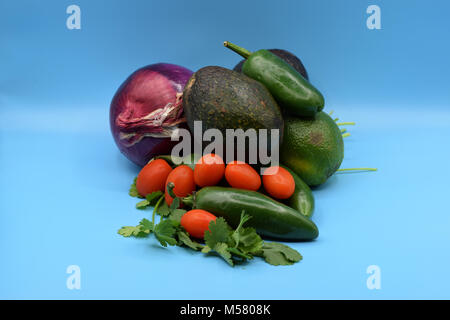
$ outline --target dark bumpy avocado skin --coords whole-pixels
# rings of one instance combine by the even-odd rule
[[[270,139],[270,129],[279,129],[281,141],[284,128],[284,123],[280,109],[270,93],[262,84],[240,73],[217,66],[207,66],[194,73],[186,85],[183,94],[183,106],[188,125],[192,133],[194,129],[194,121],[202,120],[203,131],[212,128],[220,129],[225,139],[226,129],[241,129],[246,130],[252,128],[256,130],[261,129],[268,129],[268,135]]]
[[[306,70],[303,64],[299,58],[290,52],[285,50],[279,49],[268,49],[268,50],[282,59],[290,65],[298,72],[307,80],[309,80],[309,78]],[[242,60],[232,69],[238,72],[242,72],[242,67],[245,60]]]

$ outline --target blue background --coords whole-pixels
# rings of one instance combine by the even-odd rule
[[[21,1],[5,0],[0,6],[0,299],[59,299],[340,299],[449,298],[450,238],[449,192],[450,82],[449,1],[240,1]],[[317,206],[314,218],[320,229],[320,236],[315,242],[291,244],[305,256],[303,262],[287,267],[273,267],[259,260],[232,269],[221,260],[178,247],[160,248],[154,239],[138,240],[120,238],[116,230],[124,225],[133,225],[152,214],[134,209],[136,199],[128,196],[128,186],[139,170],[119,153],[109,131],[108,114],[110,100],[122,81],[138,67],[157,62],[176,63],[195,70],[207,65],[218,65],[231,68],[241,59],[221,45],[224,40],[230,40],[251,50],[262,48],[282,48],[297,53],[307,68],[311,80],[326,96],[326,109],[344,121],[356,121],[357,126],[347,127],[352,135],[345,139],[345,158],[342,168],[368,166],[380,168],[377,173],[339,173],[314,192]],[[75,3],[81,7],[81,30],[67,30],[66,7]],[[368,30],[366,9],[371,3],[381,7],[381,30]],[[66,268],[73,264],[81,267],[81,290],[68,290]],[[378,265],[381,270],[381,290],[369,290],[366,285],[368,265]]]

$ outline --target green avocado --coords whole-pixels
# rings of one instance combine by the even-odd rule
[[[316,186],[325,182],[330,176],[334,174],[341,164],[344,156],[344,146],[341,131],[333,119],[326,112],[320,112],[312,119],[306,119],[294,117],[285,117],[284,139],[280,152],[280,161],[296,173],[304,182],[310,186]]]
[[[226,129],[241,129],[245,131],[249,129],[268,129],[267,150],[270,150],[270,129],[279,129],[279,138],[277,144],[281,144],[284,126],[284,122],[280,108],[265,86],[241,73],[217,66],[209,66],[200,69],[192,75],[185,87],[183,94],[183,107],[188,126],[193,133],[194,127],[194,121],[202,121],[202,131],[213,128],[219,129],[225,140],[226,134]]]

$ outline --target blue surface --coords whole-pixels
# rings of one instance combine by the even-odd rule
[[[2,1],[0,5],[0,152],[0,298],[117,299],[338,299],[449,298],[450,239],[448,202],[450,117],[449,62],[450,51],[448,15],[450,4],[444,1],[260,1],[203,1],[45,1]],[[222,47],[222,40],[230,40],[251,50],[275,47],[287,49],[299,55],[308,69],[311,80],[326,95],[326,109],[344,121],[356,121],[358,125],[348,128],[352,135],[345,139],[345,159],[342,167],[379,167],[376,173],[339,173],[314,192],[317,206],[314,218],[320,229],[320,237],[315,242],[291,244],[305,256],[303,262],[287,267],[273,267],[258,260],[231,269],[220,258],[210,257],[181,248],[162,248],[153,240],[122,239],[116,232],[122,225],[132,225],[152,213],[133,209],[137,200],[128,196],[128,186],[139,169],[127,161],[118,151],[109,132],[108,116],[109,102],[120,83],[139,66],[161,61],[180,64],[194,70],[206,65],[234,66],[240,58]],[[82,8],[82,30],[67,30],[65,9],[74,2]],[[371,4],[379,4],[382,14],[382,30],[366,29],[366,7]],[[81,290],[68,290],[66,269],[70,264],[81,267]],[[368,265],[378,265],[381,270],[381,290],[369,290],[366,285]]]

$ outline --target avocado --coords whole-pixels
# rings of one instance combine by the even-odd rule
[[[325,182],[330,176],[334,174],[341,164],[344,156],[344,146],[341,131],[333,119],[326,112],[320,112],[312,119],[306,119],[294,117],[285,117],[285,123],[284,138],[280,152],[280,161],[296,173],[304,182],[310,186],[316,186]]]
[[[245,131],[249,129],[268,129],[267,150],[271,150],[270,129],[279,129],[279,139],[275,143],[281,144],[284,127],[284,122],[280,108],[265,86],[241,73],[217,66],[209,66],[200,69],[192,75],[185,87],[183,94],[183,106],[188,126],[193,133],[194,127],[194,121],[202,121],[202,131],[213,128],[221,130],[224,140],[224,153],[226,148],[225,140],[226,134],[226,129],[241,129]],[[245,149],[248,153],[248,141]]]
[[[267,50],[271,52],[279,57],[290,65],[298,72],[307,80],[309,80],[308,74],[303,64],[299,58],[290,52],[282,49],[269,49]],[[233,69],[233,70],[238,72],[242,72],[242,67],[245,60],[241,60]]]

